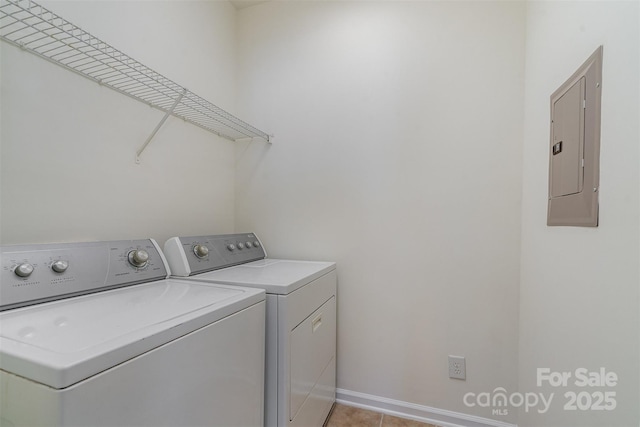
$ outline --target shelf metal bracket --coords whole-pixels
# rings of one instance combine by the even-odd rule
[[[235,142],[239,142],[250,143],[257,140],[263,141],[269,144],[273,144],[274,135],[267,135],[267,137],[259,136],[252,136],[240,138],[234,140]]]
[[[176,107],[180,102],[186,93],[188,89],[183,89],[183,90],[169,110],[167,110],[164,116],[141,147],[140,147],[136,153],[135,159],[135,163],[138,164],[140,163],[140,156],[149,144],[159,130],[163,125],[167,119],[173,112]]]

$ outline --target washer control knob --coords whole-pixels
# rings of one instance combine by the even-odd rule
[[[241,242],[237,244],[238,249],[242,250],[242,248],[243,250],[245,246],[244,243]]]
[[[17,276],[22,277],[27,277],[31,275],[34,269],[34,268],[31,264],[27,263],[22,263],[16,267],[14,271]]]
[[[251,242],[247,241],[245,244],[245,246],[248,248],[246,249],[250,249],[252,246]]]
[[[233,244],[229,244],[228,243],[227,248],[230,251],[234,251],[236,248],[237,247]]]
[[[51,265],[51,269],[55,272],[58,273],[62,273],[66,271],[69,265],[68,261],[60,260],[56,260],[58,261],[54,261]]]
[[[205,258],[207,257],[209,253],[209,249],[207,246],[198,244],[194,246],[193,251],[197,258]]]
[[[140,249],[136,249],[138,250],[133,250],[128,253],[128,260],[131,265],[135,267],[140,268],[145,267],[148,263],[149,259],[149,255],[147,251]]]
[[[254,241],[253,244],[254,247],[260,247],[260,243],[258,241]]]

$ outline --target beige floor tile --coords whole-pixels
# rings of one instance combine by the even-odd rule
[[[373,411],[337,404],[325,426],[328,427],[379,427],[381,422],[382,414]]]
[[[437,427],[431,424],[428,424],[417,421],[406,419],[384,414],[382,420],[381,427]]]

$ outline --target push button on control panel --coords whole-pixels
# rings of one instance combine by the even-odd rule
[[[247,241],[245,242],[239,242],[227,244],[226,247],[228,250],[232,252],[236,250],[241,250],[245,249],[249,250],[253,248],[257,248],[261,246],[260,245],[258,241]]]

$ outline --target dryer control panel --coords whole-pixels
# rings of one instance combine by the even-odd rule
[[[104,290],[163,279],[168,276],[168,271],[163,257],[156,242],[151,239],[101,242],[19,245],[0,247],[0,311]]]
[[[239,233],[235,234],[182,237],[175,237],[168,240],[164,246],[164,251],[173,275],[186,277],[191,275],[228,267],[262,259],[266,257],[266,253],[260,241],[254,233]]]

